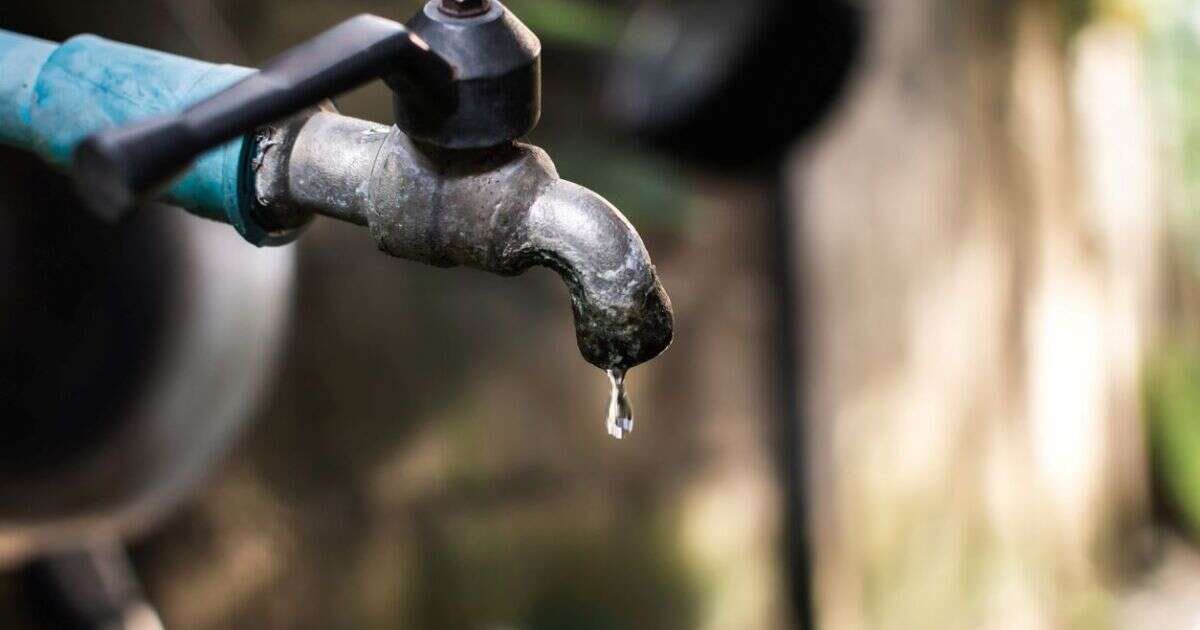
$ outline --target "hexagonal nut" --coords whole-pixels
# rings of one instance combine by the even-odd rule
[[[395,116],[397,126],[415,139],[437,146],[454,149],[488,148],[512,141],[527,135],[537,124],[541,111],[540,59],[541,45],[536,35],[497,0],[492,0],[487,12],[470,17],[454,17],[439,10],[443,0],[432,0],[406,25],[456,69],[448,101],[453,105],[448,108],[430,108],[428,96],[401,79],[388,81],[395,95]]]

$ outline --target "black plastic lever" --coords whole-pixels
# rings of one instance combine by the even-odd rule
[[[423,41],[399,23],[365,13],[344,22],[270,60],[260,71],[182,112],[99,132],[81,143],[73,157],[74,175],[86,201],[101,215],[115,219],[183,170],[199,155],[258,128],[377,78],[406,83],[408,98],[427,101],[411,105],[433,113],[452,111],[454,68]]]

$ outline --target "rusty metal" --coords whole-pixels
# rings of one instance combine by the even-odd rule
[[[329,113],[318,113],[306,121],[286,150],[269,153],[262,173],[288,173],[285,185],[259,181],[258,188],[274,187],[272,205],[325,215],[369,227],[380,248],[391,255],[443,267],[465,266],[503,275],[517,275],[534,266],[550,267],[562,277],[570,292],[578,344],[584,359],[602,369],[631,367],[654,358],[670,344],[673,334],[673,315],[669,301],[640,236],[624,216],[598,194],[560,178],[549,156],[536,146],[514,143],[483,151],[455,151],[420,145],[396,128]]]

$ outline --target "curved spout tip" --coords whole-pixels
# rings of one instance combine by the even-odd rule
[[[605,311],[585,302],[576,306],[576,300],[572,299],[578,345],[581,353],[588,362],[604,370],[615,368],[627,369],[652,360],[665,351],[673,341],[674,316],[669,297],[656,277],[654,283],[633,308]]]
[[[579,350],[588,362],[602,369],[629,368],[651,360],[667,349],[672,342],[674,319],[671,303],[641,238],[625,217],[607,201],[594,192],[565,180],[557,180],[543,189],[530,208],[519,256],[554,269],[562,276],[570,291]]]

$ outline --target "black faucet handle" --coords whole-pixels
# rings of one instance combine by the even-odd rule
[[[181,112],[99,132],[82,142],[73,155],[73,172],[86,200],[97,213],[114,219],[188,166],[198,156],[256,128],[292,114],[379,77],[410,86],[406,94],[411,106],[431,117],[454,110],[452,84],[455,69],[418,36],[399,23],[365,13],[344,22],[273,58],[258,72]]]

